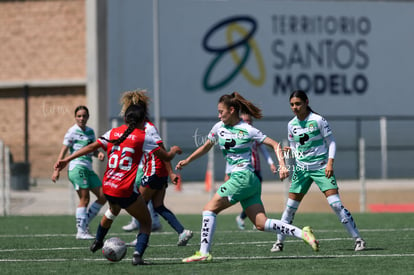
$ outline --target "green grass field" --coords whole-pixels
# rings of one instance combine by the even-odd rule
[[[90,241],[75,240],[74,216],[34,216],[28,217],[16,216],[0,218],[0,274],[167,274],[327,274],[414,274],[414,213],[390,214],[353,214],[367,245],[367,250],[360,252],[353,252],[353,241],[347,234],[333,213],[321,214],[303,214],[299,212],[295,219],[295,225],[302,227],[306,225],[312,226],[321,246],[320,252],[316,253],[300,240],[290,238],[286,240],[284,252],[271,254],[270,249],[275,239],[273,234],[253,230],[249,222],[245,231],[238,230],[235,223],[235,215],[219,215],[212,249],[213,261],[208,263],[182,263],[180,259],[191,255],[198,249],[201,215],[177,215],[185,226],[194,231],[194,237],[186,247],[176,247],[177,235],[163,220],[163,231],[151,234],[150,243],[144,257],[152,265],[142,266],[131,266],[131,260],[133,249],[129,247],[127,255],[121,262],[112,263],[105,259],[99,251],[93,254],[89,251]],[[117,236],[127,242],[134,240],[135,233],[124,233],[120,227],[129,222],[129,216],[121,215],[114,223],[107,237]],[[95,232],[99,217],[91,226],[91,231]],[[268,216],[279,218],[280,214]]]

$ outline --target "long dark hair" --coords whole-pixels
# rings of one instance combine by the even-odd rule
[[[146,108],[140,104],[132,104],[126,109],[124,117],[124,120],[128,127],[122,135],[122,136],[117,139],[109,140],[102,137],[100,138],[102,138],[113,144],[118,145],[122,143],[133,131],[135,129],[145,120],[146,116]]]
[[[294,97],[300,98],[304,103],[309,102],[308,96],[307,95],[305,91],[301,90],[296,90],[292,92],[289,98],[289,101]],[[313,110],[308,103],[307,108],[307,110],[316,114],[319,114],[314,111]]]

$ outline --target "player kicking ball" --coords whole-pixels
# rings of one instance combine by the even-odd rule
[[[314,235],[311,228],[307,226],[302,229],[275,219],[271,219],[266,216],[264,207],[261,198],[261,182],[254,172],[251,162],[252,143],[257,142],[272,146],[278,159],[280,167],[279,176],[281,180],[288,178],[289,172],[286,168],[279,143],[268,137],[260,131],[242,120],[238,114],[245,113],[257,119],[262,117],[261,110],[236,92],[228,95],[221,96],[218,103],[218,116],[221,121],[215,124],[209,134],[207,141],[184,160],[178,162],[176,169],[181,169],[189,163],[207,153],[215,144],[219,145],[227,162],[230,166],[230,178],[221,186],[213,197],[204,207],[203,212],[201,233],[200,250],[193,255],[182,260],[184,262],[211,261],[212,257],[210,251],[216,224],[216,216],[223,210],[239,202],[249,218],[255,225],[258,230],[291,236],[301,239],[315,251],[319,251],[319,244]]]

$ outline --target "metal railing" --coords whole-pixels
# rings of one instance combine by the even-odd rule
[[[5,146],[4,142],[0,139],[0,191],[1,197],[0,195],[1,203],[1,215],[6,216],[10,214],[10,150],[8,146]]]
[[[365,176],[372,179],[399,178],[409,178],[414,177],[414,171],[411,167],[414,159],[414,143],[411,137],[414,136],[414,116],[325,116],[333,130],[337,145],[337,151],[335,169],[337,176],[341,178],[354,179],[359,179],[361,162],[359,150],[360,138],[365,140],[364,152],[366,169]],[[161,119],[160,133],[166,145],[178,145],[184,150],[184,156],[192,152],[207,135],[213,125],[218,121],[217,117],[200,118],[194,117],[175,117]],[[264,118],[254,122],[255,126],[274,139],[280,141],[286,140],[287,123],[293,116],[277,116]],[[111,121],[112,127],[122,123],[122,119],[114,117]],[[220,179],[224,167],[216,167],[216,177]],[[190,177],[195,180],[201,180],[204,175],[200,173],[199,177],[195,176]],[[271,175],[263,169],[264,179]],[[221,154],[215,154],[217,158],[222,158]],[[217,161],[216,165],[222,165],[221,161]]]

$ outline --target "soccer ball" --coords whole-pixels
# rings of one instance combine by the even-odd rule
[[[127,251],[127,247],[124,241],[117,237],[113,237],[107,240],[106,240],[102,249],[102,254],[103,252],[104,257],[110,261],[115,262],[121,261],[125,256]]]

